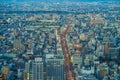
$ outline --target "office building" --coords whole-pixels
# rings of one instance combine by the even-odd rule
[[[43,67],[43,63],[41,58],[36,58],[34,62],[32,62],[32,80],[44,80],[44,74],[43,71],[44,73]]]
[[[54,58],[48,58],[50,59],[46,59],[46,72],[47,80],[65,80],[65,76],[64,75],[65,71],[64,64],[64,59]]]

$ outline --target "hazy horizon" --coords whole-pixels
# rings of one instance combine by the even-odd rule
[[[29,2],[27,1],[32,2],[30,1],[34,2],[38,1],[47,2],[62,2],[66,1],[77,2],[92,2],[105,1],[109,1],[107,2],[112,1],[119,1],[120,3],[120,0],[0,0],[0,2]]]

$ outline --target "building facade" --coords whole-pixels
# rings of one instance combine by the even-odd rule
[[[32,80],[44,80],[44,71],[42,59],[37,59],[33,62],[32,63]]]
[[[47,59],[46,62],[46,74],[47,80],[65,80],[65,74],[64,76],[65,70],[64,63],[64,59],[50,58],[51,59]]]

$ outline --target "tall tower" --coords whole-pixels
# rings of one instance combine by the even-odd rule
[[[47,80],[65,80],[65,75],[64,77],[65,70],[64,63],[64,59],[58,58],[54,58],[56,57],[52,58],[46,59],[46,74]]]
[[[44,74],[43,63],[41,58],[36,58],[34,62],[32,62],[32,80],[44,80]]]

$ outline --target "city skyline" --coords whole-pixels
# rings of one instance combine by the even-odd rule
[[[57,0],[44,0],[46,1],[40,0],[6,0],[6,2],[0,2],[0,80],[120,80],[120,2],[116,2],[104,0],[100,1],[92,0],[84,0],[84,2],[81,0],[61,0],[63,1]]]

